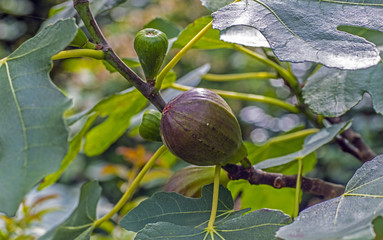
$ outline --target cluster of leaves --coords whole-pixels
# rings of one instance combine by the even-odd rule
[[[383,30],[383,1],[278,1],[271,0],[257,1],[237,1],[231,4],[227,1],[203,0],[202,4],[213,13],[211,17],[201,17],[181,32],[179,27],[164,20],[155,20],[147,25],[164,31],[171,39],[173,48],[183,48],[213,20],[212,26],[193,47],[200,49],[214,49],[225,48],[240,51],[265,63],[287,82],[293,94],[310,108],[302,112],[307,118],[317,113],[320,118],[341,116],[357,104],[366,92],[372,96],[374,109],[378,113],[383,114],[383,105],[381,81],[382,67],[378,47],[366,39],[381,33],[367,29]],[[48,74],[52,67],[51,58],[69,45],[95,47],[71,18],[76,14],[71,0],[52,10],[52,16],[37,35],[26,42],[6,58],[0,59],[0,99],[4,104],[0,110],[0,211],[10,216],[14,215],[25,195],[45,177],[40,189],[55,183],[81,150],[88,156],[101,155],[127,131],[134,135],[149,101],[134,87],[104,98],[87,111],[64,119],[63,114],[70,105],[70,100],[52,84]],[[262,186],[252,186],[242,181],[229,181],[226,176],[221,176],[222,182],[228,189],[221,187],[214,233],[206,232],[206,226],[212,206],[212,185],[201,187],[213,181],[212,167],[188,167],[174,175],[166,185],[166,189],[177,190],[188,196],[202,196],[194,199],[174,193],[160,192],[145,200],[132,210],[125,208],[120,214],[125,215],[120,222],[121,227],[137,233],[135,239],[215,239],[272,239],[276,237],[284,239],[343,239],[356,238],[371,239],[379,236],[378,227],[382,225],[381,192],[383,157],[378,156],[357,170],[341,196],[306,209],[292,222],[290,216],[294,214],[295,192],[291,189],[277,190]],[[254,168],[291,175],[296,174],[302,175],[313,169],[316,163],[315,151],[331,141],[351,125],[347,122],[324,127],[324,121],[315,121],[322,129],[295,130],[284,135],[273,138],[260,147],[247,142],[249,158]],[[90,239],[92,233],[98,226],[96,210],[102,189],[97,182],[93,181],[83,185],[78,205],[69,218],[39,239]],[[166,74],[161,94],[167,101],[180,93],[171,88],[184,89],[197,86],[209,69],[209,65],[204,65],[179,79],[173,71]],[[104,170],[132,183],[145,161],[144,151],[139,148],[135,153],[125,149],[124,153],[134,160],[130,169],[125,169],[118,166],[108,166]],[[296,113],[302,110],[289,103],[249,94],[245,96],[233,93],[236,98],[258,101],[276,105]],[[144,182],[170,175],[169,168],[176,158],[168,153],[160,167],[146,175]],[[313,62],[298,83],[289,65],[278,61],[297,62]],[[112,8],[124,1],[94,1],[92,6],[95,14]],[[270,60],[268,55],[259,55],[242,46],[271,48],[277,59]],[[83,121],[82,128],[68,141],[68,126]],[[234,198],[241,199],[242,210],[234,211]],[[137,62],[124,59],[126,64],[137,66]],[[106,67],[112,72],[117,69],[106,62]],[[222,95],[231,96],[228,92],[221,91]],[[361,27],[366,28],[362,33],[358,31]],[[340,27],[347,24],[354,27]],[[276,208],[281,210],[271,210],[266,208]],[[280,193],[283,197],[275,198]]]

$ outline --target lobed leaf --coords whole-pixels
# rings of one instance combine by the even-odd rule
[[[136,236],[136,239],[166,239],[170,240],[181,239],[193,239],[198,240],[215,238],[220,239],[232,240],[237,239],[276,239],[274,236],[277,230],[291,221],[290,217],[279,211],[264,209],[249,213],[243,216],[240,216],[248,210],[233,211],[233,200],[228,190],[220,185],[220,187],[217,217],[215,224],[215,233],[210,234],[205,228],[210,216],[213,185],[211,184],[202,188],[202,197],[198,199],[192,199],[173,193],[158,193],[149,199],[142,202],[139,206],[128,213],[121,221],[121,225],[128,230],[139,231]]]
[[[374,108],[377,113],[383,114],[383,93],[382,84],[383,64],[382,62],[376,66],[363,70],[347,71],[323,67],[308,79],[308,81],[303,90],[303,94],[305,101],[314,112],[330,117],[341,116],[353,107],[363,98],[363,94],[367,92],[371,95]]]
[[[73,19],[66,19],[58,22],[43,29],[35,36],[24,43],[10,55],[0,61],[0,101],[2,105],[0,111],[0,210],[9,215],[14,215],[25,194],[39,181],[46,175],[55,171],[59,166],[62,159],[67,151],[68,143],[67,144],[68,133],[63,118],[63,113],[69,106],[71,102],[50,81],[49,74],[52,67],[51,57],[67,46],[76,35],[77,29]]]
[[[281,228],[277,233],[277,237],[288,240],[297,239],[317,240],[318,239],[373,239],[375,235],[372,222],[376,217],[383,215],[383,191],[382,187],[383,181],[383,155],[380,155],[370,161],[365,163],[356,172],[348,183],[344,194],[339,197],[317,204],[302,211],[292,224]]]
[[[189,198],[183,196],[176,193],[170,193],[160,192],[156,193],[150,198],[142,202],[139,206],[132,210],[121,220],[120,225],[127,230],[137,232],[144,228],[148,223],[167,222],[179,225],[192,227],[199,226],[205,226],[209,219],[211,210],[213,186],[211,184],[202,188],[202,197],[197,199]],[[217,212],[217,222],[223,219],[236,215],[232,210],[234,206],[234,203],[229,191],[220,185],[219,198]]]
[[[214,19],[213,28],[220,30],[222,40],[254,47],[264,47],[264,37],[280,61],[300,62],[306,61],[320,63],[326,66],[344,69],[359,69],[366,68],[376,65],[380,60],[379,52],[374,44],[361,37],[344,32],[337,29],[340,25],[356,26],[383,31],[383,1],[356,1],[287,0],[283,1],[277,0],[248,0],[231,4],[220,9],[212,15]]]
[[[227,240],[248,239],[269,239],[267,240],[278,239],[274,237],[276,231],[282,226],[288,224],[291,220],[288,216],[279,211],[267,209],[264,209],[255,211],[242,216],[231,219],[228,219],[215,227],[216,233],[211,235],[203,229],[185,226],[181,226],[166,222],[160,222],[152,224],[148,224],[142,231],[138,232],[135,239],[140,240],[165,239],[170,240],[184,239],[191,240],[205,240],[223,239]]]

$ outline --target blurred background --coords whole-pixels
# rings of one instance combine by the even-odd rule
[[[80,153],[69,169],[65,171],[59,183],[40,192],[34,191],[28,196],[16,218],[3,217],[0,221],[0,239],[34,239],[64,219],[76,205],[80,184],[91,179],[98,179],[103,187],[103,196],[98,210],[101,215],[109,210],[121,196],[127,184],[159,145],[154,143],[148,143],[135,134],[130,132],[121,137],[107,152],[95,157],[89,157]],[[199,0],[131,0],[122,3],[117,7],[98,15],[97,19],[106,37],[119,56],[132,59],[137,57],[133,48],[134,35],[153,19],[159,17],[170,21],[181,29],[185,28],[195,20],[210,13],[201,4]],[[73,99],[73,107],[67,114],[72,114],[84,111],[90,108],[103,98],[128,88],[130,84],[117,73],[110,73],[101,61],[84,58],[55,61],[51,76],[54,83]],[[29,38],[33,37],[50,15],[72,2],[56,0],[0,0],[0,59],[8,55]],[[243,133],[244,139],[258,148],[273,137],[300,129],[313,127],[302,116],[288,113],[276,107],[250,102],[227,99],[228,103],[238,117]],[[219,74],[270,71],[267,67],[240,53],[230,49],[202,50],[192,49],[174,69],[178,78],[205,64],[210,64],[210,73]],[[351,156],[340,151],[337,146],[331,144],[320,149],[316,155],[315,168],[306,175],[341,184],[346,183],[361,163]],[[361,134],[366,143],[376,152],[383,152],[383,117],[375,113],[371,105],[371,98],[366,94],[363,101],[343,117],[344,120],[353,119],[353,129]],[[202,81],[199,86],[234,91],[264,95],[281,99],[294,103],[295,100],[281,79],[260,80],[249,79],[232,82],[218,82]],[[171,174],[187,165],[175,160],[159,162],[155,170],[143,183],[131,204],[126,206],[123,211],[127,212],[141,201],[162,187]],[[129,239],[134,235],[111,224],[103,227],[92,239]],[[303,74],[310,64],[293,64],[296,75]],[[312,196],[303,196],[302,208],[317,200]],[[168,61],[179,49],[172,49],[169,54]],[[135,71],[142,75],[140,69],[136,66]]]

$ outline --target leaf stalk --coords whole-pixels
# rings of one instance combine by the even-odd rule
[[[181,59],[194,45],[198,40],[199,40],[211,29],[213,20],[211,22],[206,25],[201,31],[190,40],[190,42],[185,45],[176,55],[162,70],[157,77],[157,79],[154,88],[154,93],[158,92],[161,89],[162,83],[165,78],[167,74]]]
[[[281,100],[265,96],[252,94],[241,93],[229,91],[210,89],[211,90],[215,92],[221,96],[225,98],[237,99],[242,100],[252,101],[264,103],[281,107],[293,113],[299,113],[299,109],[296,107],[292,105]],[[170,85],[170,87],[179,90],[186,91],[191,89],[194,87],[191,87],[175,83],[174,83]]]
[[[163,144],[154,154],[139,173],[134,180],[127,191],[126,191],[118,202],[108,214],[104,215],[104,216],[93,223],[93,226],[96,227],[108,220],[121,209],[130,198],[135,191],[139,185],[141,181],[146,174],[154,165],[156,161],[167,149]]]

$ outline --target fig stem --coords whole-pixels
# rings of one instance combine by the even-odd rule
[[[111,211],[93,223],[93,226],[96,227],[108,220],[121,209],[130,198],[139,185],[141,181],[148,171],[152,168],[156,161],[167,149],[163,144],[154,154],[149,160],[138,174],[128,189],[123,195],[116,205],[115,205]]]
[[[295,218],[298,216],[299,212],[300,196],[302,180],[303,163],[303,159],[300,157],[301,158],[297,158],[298,162],[298,173],[296,183],[295,201],[293,218]]]
[[[234,49],[243,53],[251,57],[256,59],[261,62],[273,68],[279,73],[281,77],[285,79],[292,88],[295,89],[298,87],[298,83],[294,75],[292,74],[287,70],[273,61],[264,57],[257,53],[245,47],[235,44],[234,45]]]
[[[164,79],[167,74],[181,59],[194,45],[197,41],[201,38],[211,29],[213,20],[211,22],[206,25],[203,29],[188,42],[174,57],[162,70],[157,77],[157,79],[154,88],[154,93],[156,93],[161,89],[162,83]]]
[[[299,113],[299,109],[296,107],[288,103],[278,99],[260,95],[241,93],[229,91],[210,89],[211,90],[215,92],[219,95],[225,98],[237,99],[242,100],[253,101],[258,102],[265,103],[281,107],[293,113]],[[194,87],[191,87],[175,83],[171,83],[170,87],[179,90],[186,91],[191,89]]]
[[[213,193],[212,208],[210,217],[207,228],[208,231],[213,231],[214,227],[215,220],[217,211],[218,200],[219,194],[220,174],[221,167],[220,165],[216,165],[215,168],[214,182],[213,189]]]
[[[263,72],[250,72],[248,73],[226,74],[206,74],[202,76],[202,79],[205,80],[217,82],[232,81],[238,80],[257,79],[267,79],[265,80],[271,79],[275,79],[280,78],[275,73]]]
[[[104,52],[100,50],[84,49],[76,49],[72,50],[65,50],[60,52],[52,57],[52,60],[66,59],[69,58],[88,57],[99,60],[103,60],[105,56]]]

